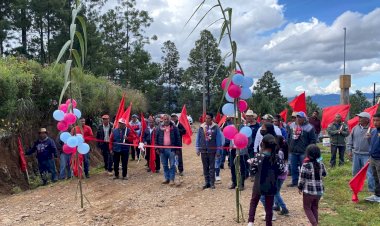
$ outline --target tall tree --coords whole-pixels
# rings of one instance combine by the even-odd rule
[[[169,40],[163,43],[163,47],[161,49],[163,54],[162,58],[162,62],[161,75],[158,83],[163,85],[164,91],[163,98],[167,101],[165,105],[166,112],[171,112],[174,110],[179,110],[180,108],[178,105],[178,100],[177,98],[179,89],[181,85],[181,74],[183,74],[183,70],[180,70],[179,65],[179,61],[180,57],[177,49],[174,42]]]
[[[215,113],[218,109],[222,93],[219,87],[226,74],[226,70],[222,62],[221,51],[218,47],[218,44],[215,38],[209,30],[203,30],[200,34],[200,38],[195,43],[195,47],[190,52],[188,59],[190,66],[186,71],[184,78],[186,85],[190,90],[195,99],[201,100],[204,87],[206,91],[206,109]],[[201,106],[195,106],[191,111],[199,112],[202,108],[202,101],[198,102],[190,101],[194,104],[199,102]],[[189,97],[187,92],[184,91],[184,96]],[[216,75],[215,73],[219,65],[221,65]],[[205,85],[201,84],[205,76]]]
[[[13,1],[12,14],[12,19],[14,26],[16,30],[21,30],[21,47],[16,48],[16,52],[26,55],[28,54],[27,49],[28,51],[27,44],[27,33],[29,30],[32,24],[32,22],[31,18],[28,18],[27,15],[31,15],[30,10],[30,0],[15,0]]]
[[[364,94],[360,90],[356,90],[355,93],[350,95],[350,106],[351,104],[350,111],[350,118],[356,117],[354,116],[359,113],[365,109],[371,106],[371,104],[367,99]]]
[[[254,87],[254,93],[253,98],[249,100],[250,104],[256,112],[262,115],[268,113],[272,114],[276,114],[280,112],[284,109],[287,99],[281,95],[280,83],[274,77],[272,72],[268,71],[267,70]]]
[[[0,55],[3,56],[4,52],[4,45],[9,35],[9,32],[11,28],[11,1],[9,0],[2,0],[0,3]]]
[[[307,108],[307,115],[310,116],[311,116],[314,111],[319,111],[317,112],[321,113],[321,108],[314,102],[312,100],[311,96],[307,96],[306,100]]]

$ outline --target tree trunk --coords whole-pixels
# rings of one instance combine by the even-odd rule
[[[50,56],[50,15],[51,11],[48,3],[48,8],[49,8],[47,16],[47,62],[49,65],[51,61]]]
[[[44,64],[46,62],[45,57],[44,45],[43,38],[43,21],[42,16],[39,18],[40,22],[39,20],[40,26],[40,56],[41,64]]]
[[[21,53],[27,55],[27,27],[25,23],[25,22],[22,25],[22,49]],[[26,21],[27,21],[26,14],[26,6],[25,6],[21,9],[21,13],[22,21]]]

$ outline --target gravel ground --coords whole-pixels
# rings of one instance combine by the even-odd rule
[[[171,187],[167,185],[161,185],[163,178],[162,172],[158,174],[148,173],[145,169],[145,161],[138,163],[134,161],[129,162],[128,180],[114,180],[104,172],[83,181],[84,192],[90,203],[85,202],[85,208],[81,210],[79,197],[76,199],[77,180],[67,181],[6,197],[0,198],[0,225],[152,225],[156,226],[181,225],[246,225],[247,223],[236,223],[234,219],[236,214],[235,205],[235,191],[227,189],[230,183],[230,172],[228,168],[221,171],[222,183],[216,185],[216,190],[202,190],[203,181],[201,160],[194,152],[193,141],[192,145],[184,147],[184,176],[180,178],[182,183],[180,187]],[[282,194],[290,212],[290,216],[277,216],[277,220],[272,224],[277,225],[307,225],[308,222],[302,208],[302,198],[295,188],[283,187]],[[247,180],[245,189],[241,194],[241,199],[245,220],[247,219],[252,186],[252,182]],[[258,208],[255,225],[265,225],[260,216],[264,211],[261,203]]]

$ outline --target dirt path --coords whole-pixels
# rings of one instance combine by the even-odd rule
[[[160,185],[163,178],[162,172],[158,174],[147,173],[144,166],[146,161],[138,163],[129,161],[129,180],[125,181],[119,180],[114,180],[109,176],[105,174],[92,175],[90,179],[84,180],[84,191],[92,206],[86,203],[84,209],[80,209],[80,201],[75,199],[77,183],[76,179],[55,184],[51,186],[43,187],[0,199],[0,225],[144,225],[164,226],[173,225],[246,225],[246,223],[237,224],[234,220],[236,214],[235,207],[235,191],[228,189],[230,181],[230,172],[228,168],[221,171],[222,183],[217,185],[215,190],[202,190],[203,181],[201,160],[195,153],[193,146],[184,147],[184,160],[185,174],[182,178],[182,187],[171,187],[167,185]],[[302,199],[295,188],[289,189],[285,186],[282,191],[283,197],[290,211],[290,216],[278,216],[273,225],[307,225],[307,220],[302,208]],[[245,219],[247,220],[252,183],[247,179],[246,188],[242,193],[242,202]],[[261,203],[258,208],[255,225],[265,225],[259,216],[264,211]]]

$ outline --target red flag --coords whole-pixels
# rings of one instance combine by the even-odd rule
[[[350,108],[350,105],[337,105],[335,106],[327,107],[323,109],[322,120],[321,125],[322,129],[326,129],[330,123],[331,123],[334,121],[335,117],[336,114],[340,114],[342,117],[342,121],[345,121],[346,118]]]
[[[72,166],[74,176],[79,177],[77,178],[81,178],[83,173],[82,174],[83,164],[83,156],[82,154],[78,154],[78,158],[74,156],[71,159],[71,168]]]
[[[215,118],[215,122],[218,123],[219,123],[220,119],[221,121],[221,116],[220,112],[218,112]]]
[[[123,93],[122,99],[121,99],[118,110],[116,115],[114,124],[114,128],[118,128],[118,122],[119,118],[123,115],[125,102],[125,93]]]
[[[145,120],[144,115],[145,114],[141,113],[141,124],[142,128],[141,126],[140,142],[142,142],[142,140],[144,132],[147,127],[146,121]]]
[[[359,117],[357,116],[351,119],[347,122],[349,129],[352,130],[359,122]],[[373,115],[376,114],[377,110],[378,110],[379,104],[377,104],[373,106],[368,108],[364,109],[364,112],[370,113],[371,119]],[[370,127],[373,128],[374,128],[373,121],[374,120],[370,120]]]
[[[149,163],[149,167],[152,173],[154,173],[156,170],[156,163],[155,165],[156,158],[156,154],[155,149],[156,148],[152,147],[150,149]],[[153,128],[153,130],[151,140],[151,145],[154,146],[155,144],[155,140],[156,128]]]
[[[369,162],[367,162],[359,172],[350,180],[349,185],[353,193],[352,197],[352,201],[354,202],[358,202],[359,201],[358,197],[358,193],[362,190],[365,182],[367,171],[369,166]]]
[[[132,101],[126,110],[122,115],[121,118],[125,119],[126,123],[128,124],[129,122],[132,105]]]
[[[298,112],[303,111],[301,112],[307,113],[306,110],[306,102],[305,91],[298,96],[295,97],[289,104],[289,105],[293,110],[294,111]]]
[[[221,128],[226,121],[227,117],[226,115],[223,115],[222,119],[219,121],[218,126]]]
[[[26,172],[27,170],[27,165],[24,153],[23,148],[21,141],[21,139],[22,138],[18,137],[18,149],[20,157],[20,168],[22,172]]]
[[[204,123],[205,121],[206,116],[206,112],[203,112],[202,116],[200,118],[200,123]]]
[[[280,113],[279,114],[284,121],[285,122],[287,122],[287,118],[288,110],[286,109],[284,110]]]
[[[258,116],[257,121],[259,124],[261,122],[261,118],[262,117]]]
[[[186,133],[187,134],[183,135],[183,143],[190,145],[192,141],[191,139],[192,133],[192,131],[189,122],[187,118],[187,113],[186,106],[184,105],[181,112],[180,116],[179,121],[184,127],[186,131]]]

